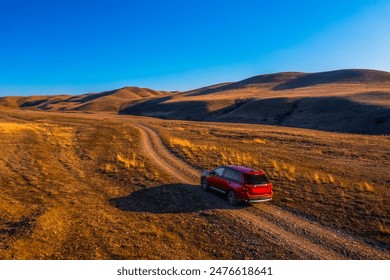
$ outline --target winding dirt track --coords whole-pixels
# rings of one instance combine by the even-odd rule
[[[250,226],[261,232],[265,233],[266,238],[271,242],[280,244],[294,250],[304,259],[390,259],[390,253],[381,250],[364,243],[352,237],[303,218],[269,203],[265,203],[242,209],[226,210],[218,210],[221,215],[226,218],[242,224],[247,227],[248,225],[243,223],[244,220],[250,222]],[[137,123],[130,124],[139,129],[141,136],[141,152],[150,159],[163,171],[169,174],[178,181],[183,184],[199,184],[199,170],[189,165],[171,153],[164,144],[158,134],[152,129],[145,125]]]

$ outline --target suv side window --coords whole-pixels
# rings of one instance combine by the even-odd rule
[[[214,170],[215,174],[216,175],[222,177],[222,175],[225,169],[224,167],[220,167]]]
[[[239,182],[242,182],[242,177],[240,172],[233,170],[230,169],[226,169],[224,174],[224,178],[225,177],[231,180]]]
[[[234,171],[234,175],[233,180],[234,180],[241,183],[243,181],[243,177],[241,173],[237,171]]]

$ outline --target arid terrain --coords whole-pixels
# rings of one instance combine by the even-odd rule
[[[107,112],[125,115],[132,115],[156,117],[166,119],[265,124],[283,126],[305,128],[335,132],[342,132],[377,135],[390,134],[390,72],[373,70],[347,69],[334,71],[314,73],[287,72],[255,76],[238,82],[219,84],[184,92],[169,92],[133,87],[126,87],[115,90],[97,93],[84,94],[75,96],[67,95],[16,97],[0,97],[0,107],[63,112]]]
[[[134,88],[123,88],[118,98],[118,91],[78,96],[26,97],[0,97],[0,259],[390,259],[390,156],[389,103],[390,81],[385,73],[359,72],[359,79],[337,72],[337,80],[331,73],[322,75],[295,73],[259,76],[241,82],[225,84],[187,92],[165,92]],[[221,164],[243,164],[264,170],[274,184],[274,198],[271,202],[231,207],[221,194],[202,191],[199,185],[200,170],[213,168]],[[195,102],[204,102],[205,110],[201,111]],[[321,118],[327,119],[331,114],[333,118],[324,124]],[[281,110],[291,111],[285,115]]]

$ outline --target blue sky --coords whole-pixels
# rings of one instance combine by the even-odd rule
[[[250,0],[231,1],[207,0],[190,1],[168,0],[164,1],[142,0],[125,1],[115,0],[107,1],[73,0],[61,1],[37,0],[33,1],[13,0],[0,0],[0,95],[22,95],[96,92],[131,85],[166,90],[184,90],[227,81],[235,81],[259,74],[286,71],[312,72],[346,68],[366,68],[390,71],[390,1],[332,0],[323,1],[295,0],[288,1]]]

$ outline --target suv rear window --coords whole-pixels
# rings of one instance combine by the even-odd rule
[[[247,184],[253,185],[264,184],[269,182],[265,175],[255,174],[257,175],[245,175],[245,179]]]

